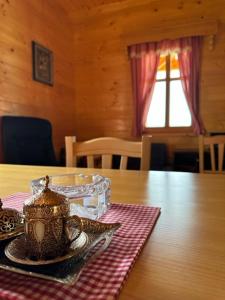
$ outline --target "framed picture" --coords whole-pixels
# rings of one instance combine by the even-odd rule
[[[53,85],[53,55],[52,51],[48,49],[34,41],[32,41],[32,49],[33,69],[33,79],[40,82],[50,85]]]

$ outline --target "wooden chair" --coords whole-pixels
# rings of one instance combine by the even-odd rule
[[[102,168],[107,169],[112,169],[112,155],[120,155],[120,169],[126,169],[127,165],[128,157],[137,157],[141,159],[141,163],[140,170],[149,170],[150,162],[150,137],[144,135],[141,142],[127,141],[122,139],[110,137],[104,137],[93,139],[88,141],[80,142],[76,142],[76,137],[72,136],[65,137],[66,157],[66,166],[69,167],[77,166],[77,157],[83,156],[87,156],[87,168],[94,168],[94,156],[101,156],[102,161],[101,164]]]
[[[202,173],[225,173],[224,170],[223,166],[224,162],[224,151],[225,139],[225,135],[206,136],[200,135],[199,138],[199,172]],[[211,169],[209,170],[205,170],[204,161],[204,151],[209,148],[210,155]]]

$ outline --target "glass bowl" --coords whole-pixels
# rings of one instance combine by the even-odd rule
[[[74,173],[72,174],[66,174],[51,176],[49,176],[49,188],[53,191],[63,195],[70,201],[70,214],[89,218],[94,220],[99,218],[106,212],[109,207],[110,203],[111,187],[111,182],[109,178],[97,174],[87,175]],[[31,181],[31,187],[33,195],[35,195],[42,192],[45,186],[45,177],[42,177]]]

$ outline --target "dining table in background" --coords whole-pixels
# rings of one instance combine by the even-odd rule
[[[119,300],[135,299],[146,300],[152,299],[163,300],[189,299],[220,300],[225,300],[225,175],[151,171],[129,171],[94,169],[84,169],[60,167],[49,167],[6,165],[0,165],[0,197],[4,197],[17,192],[30,192],[30,180],[48,175],[71,173],[77,173],[90,174],[97,173],[110,178],[112,183],[111,187],[112,191],[111,202],[120,203],[142,204],[146,205],[157,206],[161,208],[161,214],[151,235],[140,254],[131,271],[121,291]]]

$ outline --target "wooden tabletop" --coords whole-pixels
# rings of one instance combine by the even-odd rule
[[[196,174],[175,172],[100,170],[64,168],[0,165],[0,193],[1,197],[20,191],[25,192],[29,191],[29,184],[30,180],[46,175],[50,175],[77,172],[86,174],[97,173],[107,176],[112,179],[112,202],[125,203],[138,203],[161,207],[161,214],[151,235],[135,264],[120,294],[119,300],[137,299],[178,300],[190,299],[219,300],[225,299],[225,175]]]

